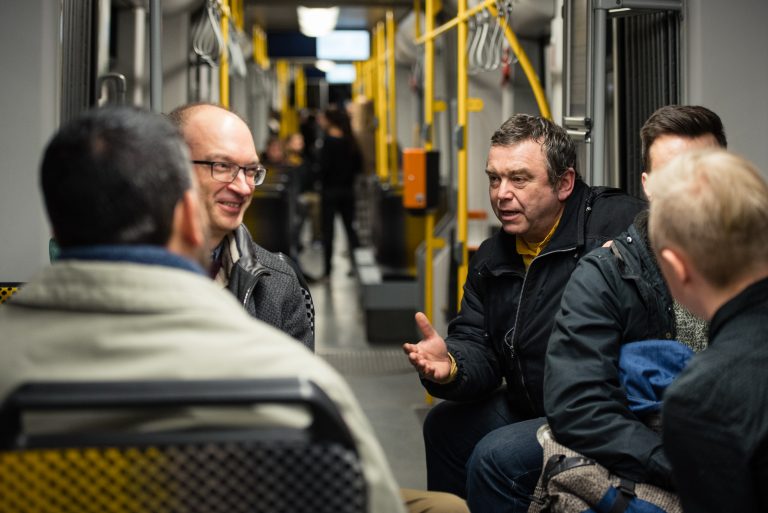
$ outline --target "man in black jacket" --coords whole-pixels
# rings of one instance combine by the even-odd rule
[[[211,276],[235,295],[251,315],[291,335],[309,348],[314,350],[314,310],[311,295],[303,276],[294,263],[284,255],[269,252],[254,242],[242,221],[245,212],[250,204],[254,188],[263,181],[266,171],[260,163],[251,133],[246,123],[235,114],[219,106],[211,104],[190,104],[176,109],[168,116],[180,129],[189,147],[197,176],[201,197],[209,217],[213,250]]]
[[[613,189],[589,187],[582,182],[576,170],[576,148],[564,130],[553,123],[537,116],[515,115],[507,121],[493,134],[486,169],[492,207],[502,226],[500,232],[483,243],[471,261],[459,315],[450,323],[447,340],[435,333],[423,313],[416,316],[424,337],[418,344],[404,344],[404,350],[422,378],[423,385],[433,395],[449,400],[432,408],[424,425],[429,490],[448,491],[467,498],[472,511],[525,511],[541,467],[541,451],[534,434],[543,421],[542,389],[544,354],[561,293],[579,258],[625,229],[645,203]]]
[[[742,158],[720,151],[685,155],[651,178],[648,187],[653,197],[649,222],[649,231],[657,259],[674,298],[710,323],[708,349],[693,357],[688,366],[666,392],[663,407],[663,430],[664,448],[672,464],[673,478],[686,513],[733,512],[768,512],[768,415],[768,283],[768,183],[756,168]]]
[[[673,300],[662,277],[648,242],[647,211],[640,213],[627,231],[615,239],[610,247],[600,248],[581,260],[565,290],[547,351],[544,387],[544,405],[550,427],[559,442],[595,460],[620,476],[638,482],[644,482],[671,488],[671,468],[662,448],[661,435],[630,409],[626,392],[620,383],[619,356],[623,344],[642,340],[661,339],[677,340],[697,352],[706,346],[706,324]],[[721,120],[715,113],[705,107],[672,105],[660,108],[650,116],[641,130],[643,183],[676,156],[694,149],[726,147],[726,138]]]

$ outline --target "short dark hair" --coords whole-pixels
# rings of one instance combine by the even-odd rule
[[[109,107],[90,111],[61,128],[47,145],[41,167],[41,184],[48,216],[58,243],[63,247],[111,244],[138,244],[165,245],[170,238],[175,207],[185,192],[193,185],[188,151],[177,128],[161,115],[126,107]]]
[[[661,136],[668,135],[682,136],[692,138],[712,134],[722,148],[727,148],[727,141],[723,125],[720,117],[708,108],[701,106],[668,105],[657,109],[647,120],[640,131],[642,164],[644,172],[650,171],[650,159],[649,150],[654,141]]]
[[[509,118],[491,137],[491,146],[512,146],[530,140],[540,143],[545,151],[547,162],[549,182],[554,188],[569,168],[574,169],[577,179],[580,178],[577,168],[577,155],[575,145],[564,129],[546,118],[524,114],[518,114]]]

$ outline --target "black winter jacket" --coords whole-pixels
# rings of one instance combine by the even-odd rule
[[[241,225],[232,233],[239,256],[231,270],[227,287],[242,303],[245,309],[254,317],[270,324],[292,336],[314,351],[314,311],[313,302],[303,275],[289,258],[282,254],[269,252],[254,242],[245,226]],[[224,244],[231,243],[232,239],[228,235],[224,240]],[[227,258],[231,250],[226,247],[226,254],[221,258]]]
[[[647,212],[642,212],[629,230],[615,239],[611,248],[599,248],[581,260],[565,290],[547,351],[544,387],[544,402],[547,419],[558,442],[597,461],[618,475],[637,481],[671,488],[671,467],[663,451],[661,436],[646,426],[629,408],[625,392],[619,381],[618,361],[622,343],[645,340],[676,338],[673,301],[646,240]]]
[[[752,284],[719,308],[712,318],[709,331],[710,343],[706,350],[694,356],[678,379],[667,390],[662,408],[664,421],[663,434],[666,449],[673,464],[675,481],[685,513],[705,513],[726,512],[755,513],[768,511],[768,402],[768,277]]]
[[[614,189],[588,186],[579,180],[567,201],[559,224],[548,245],[532,262],[526,274],[522,259],[515,249],[515,237],[501,231],[484,242],[471,260],[459,315],[450,323],[446,343],[458,366],[458,374],[453,382],[442,385],[426,380],[421,381],[432,395],[450,400],[469,401],[485,398],[506,380],[508,400],[512,409],[519,415],[529,418],[543,416],[542,394],[545,351],[562,292],[579,259],[585,254],[626,229],[636,214],[645,207],[645,202]]]

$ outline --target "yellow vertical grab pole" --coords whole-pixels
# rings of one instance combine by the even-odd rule
[[[397,139],[396,110],[396,79],[395,56],[395,29],[394,14],[392,10],[387,10],[386,15],[387,67],[388,75],[387,86],[388,100],[387,100],[389,120],[388,121],[389,135],[388,139],[389,173],[390,183],[394,186],[398,184]]]
[[[382,182],[387,181],[389,172],[388,163],[388,156],[387,137],[388,131],[387,124],[387,97],[385,85],[386,69],[386,59],[385,34],[384,23],[378,22],[376,30],[376,76],[377,88],[376,101],[378,138],[377,139],[377,172],[379,177]]]
[[[295,69],[295,80],[294,85],[296,109],[298,111],[306,108],[307,104],[306,74],[303,66],[299,64]]]
[[[281,59],[276,62],[276,76],[278,84],[279,98],[281,118],[279,133],[279,137],[283,138],[287,137],[289,130],[289,101],[288,94],[290,69],[289,64],[286,60]]]
[[[223,46],[221,50],[219,73],[219,94],[220,104],[225,107],[229,108],[229,70],[228,51],[229,29],[229,15],[228,0],[221,0],[220,6],[221,16],[221,21],[220,21]]]
[[[457,296],[459,305],[463,296],[463,288],[468,272],[467,225],[468,153],[467,149],[468,141],[468,86],[466,45],[468,34],[468,23],[465,14],[467,7],[467,0],[458,0],[458,16],[461,20],[458,25],[457,32],[458,73],[457,82],[458,125],[457,129],[459,133],[457,140],[459,147],[457,158],[458,166],[457,230],[457,242],[460,246],[461,252],[457,276]]]
[[[426,129],[424,136],[424,148],[428,151],[433,149],[434,145],[433,131],[434,113],[434,39],[430,38],[425,42],[424,87],[424,121]],[[433,238],[435,219],[435,213],[430,211],[426,213],[425,226],[425,272],[424,313],[432,323],[433,310],[434,266],[434,242]],[[425,9],[425,31],[428,33],[434,30],[434,0],[426,0]],[[417,26],[417,35],[420,28]]]

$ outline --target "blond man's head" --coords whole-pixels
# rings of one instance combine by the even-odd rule
[[[674,160],[667,166],[651,174],[647,184],[653,199],[650,210],[649,228],[650,238],[658,256],[666,247],[685,253],[702,277],[714,288],[724,288],[766,267],[768,263],[768,184],[752,164],[740,157],[721,150],[703,150],[684,154]]]

